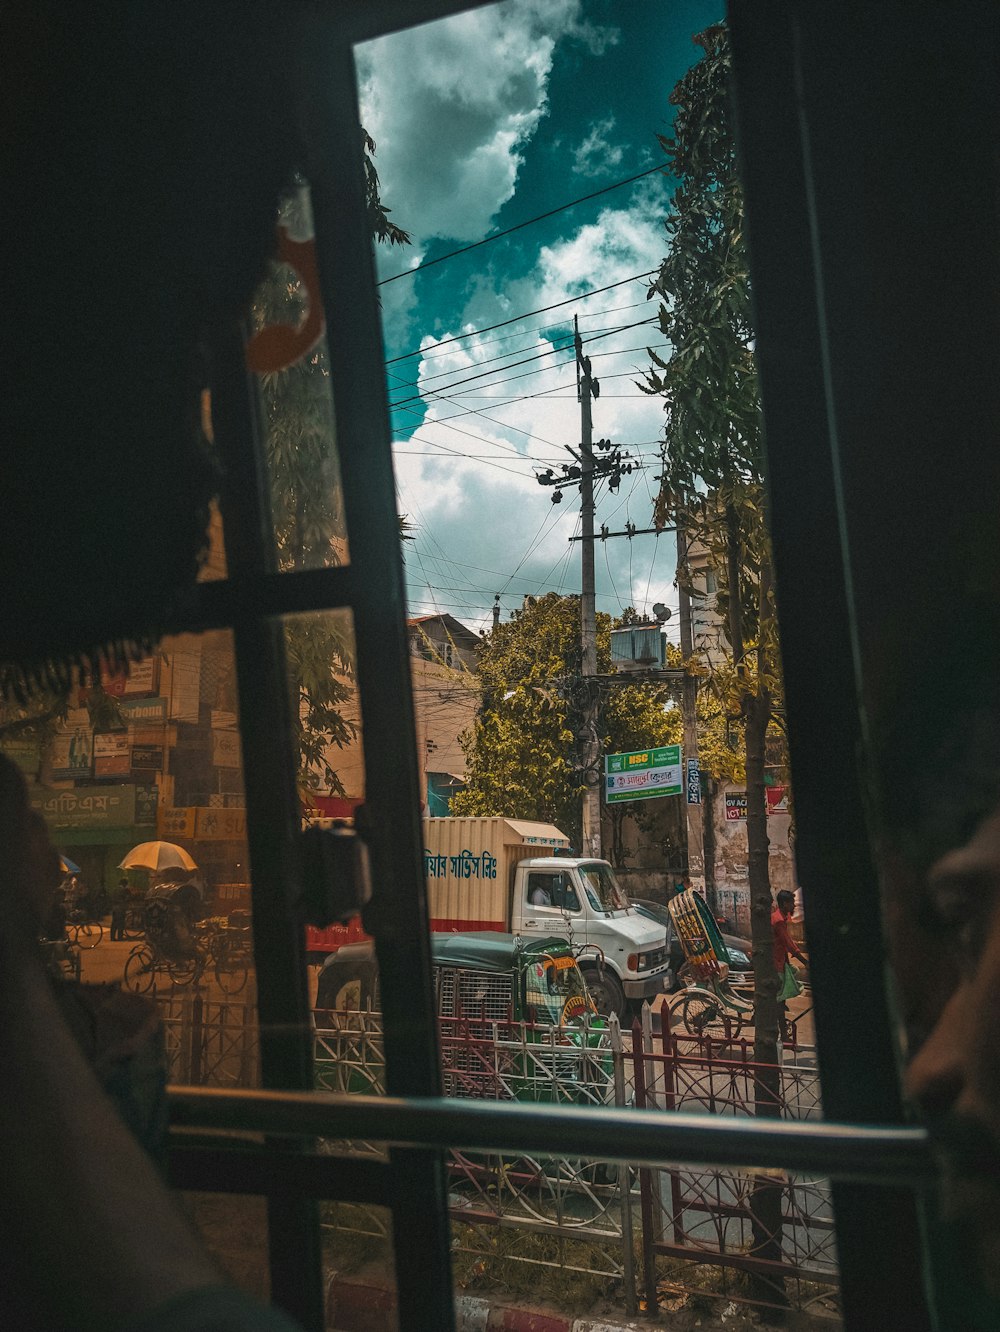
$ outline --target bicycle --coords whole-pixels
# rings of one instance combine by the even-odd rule
[[[167,976],[172,985],[179,988],[198,983],[205,969],[206,955],[197,949],[191,955],[170,957],[148,942],[138,944],[131,950],[125,962],[123,976],[125,986],[136,993],[148,993],[154,986],[158,975]]]
[[[66,935],[70,942],[76,944],[81,948],[91,949],[97,947],[104,938],[104,926],[99,920],[88,919],[83,911],[76,911],[69,914],[66,925]]]
[[[77,982],[81,981],[81,964],[80,949],[76,942],[66,939],[41,939],[40,945],[49,971],[56,977]]]
[[[213,921],[202,926],[203,936],[216,981],[223,993],[232,995],[241,992],[246,985],[253,962],[251,933],[249,924]]]
[[[137,903],[126,907],[123,928],[123,933],[126,940],[138,940],[145,934],[146,926],[145,904]]]

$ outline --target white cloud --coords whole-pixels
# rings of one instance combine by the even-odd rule
[[[378,144],[377,161],[383,194],[395,217],[420,243],[436,237],[465,241],[478,239],[488,232],[495,214],[512,195],[524,147],[546,113],[548,83],[556,43],[569,37],[586,43],[595,53],[617,39],[614,31],[581,22],[581,0],[508,0],[449,19],[397,33],[358,48],[359,91],[363,122]]]
[[[573,154],[573,170],[578,174],[588,177],[598,177],[620,166],[623,159],[623,150],[620,144],[614,144],[610,141],[616,124],[615,117],[611,115],[593,124],[584,140],[578,145]]]
[[[579,450],[581,424],[572,354],[552,349],[570,341],[574,310],[602,392],[593,406],[593,438],[608,437],[646,465],[623,478],[617,496],[599,487],[596,522],[612,531],[650,527],[663,404],[638,394],[633,384],[649,361],[644,346],[662,341],[655,325],[642,324],[600,340],[599,332],[655,317],[655,304],[645,302],[646,282],[633,282],[528,320],[524,324],[451,343],[446,340],[498,319],[502,295],[483,277],[460,322],[438,338],[425,338],[417,373],[428,416],[410,440],[395,449],[400,507],[415,523],[419,540],[406,548],[407,572],[413,609],[446,609],[477,628],[488,622],[493,593],[504,589],[504,616],[526,592],[579,591],[581,544],[568,542],[580,515],[578,491],[568,487],[561,505],[551,505],[552,490],[538,485],[532,471],[572,461],[566,447]],[[502,294],[510,313],[549,306],[583,291],[622,281],[657,265],[663,252],[663,192],[651,185],[629,207],[607,208],[592,222],[541,250],[534,272],[507,286]],[[675,606],[673,537],[638,536],[596,543],[597,607],[613,614],[630,602],[648,611],[656,600]],[[667,630],[676,639],[676,613]],[[563,326],[536,331],[563,318]]]

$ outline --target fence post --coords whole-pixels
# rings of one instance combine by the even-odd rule
[[[652,1316],[657,1312],[656,1276],[655,1271],[655,1241],[653,1217],[652,1174],[650,1167],[643,1165],[639,1169],[644,1287],[647,1315]],[[641,1024],[636,1018],[632,1026],[636,1108],[647,1108],[646,1077],[646,1052],[643,1046]]]
[[[617,1182],[619,1192],[621,1216],[623,1278],[626,1314],[631,1317],[638,1312],[635,1272],[630,1182],[630,1168],[627,1162],[619,1162]],[[625,1085],[624,1054],[620,1023],[616,1014],[612,1013],[608,1020],[614,1075],[615,1106],[624,1107],[626,1103]]]
[[[191,1081],[193,1085],[203,1085],[206,1080],[206,1060],[203,1003],[201,991],[197,989],[192,996],[191,1009]]]
[[[661,1044],[664,1060],[664,1109],[669,1112],[677,1109],[678,1072],[678,1051],[677,1044],[668,1026],[661,1026]],[[682,1217],[683,1211],[679,1172],[674,1168],[669,1169],[671,1209],[674,1243],[681,1246],[685,1241],[685,1235]],[[661,1206],[662,1204],[662,1178],[663,1172],[661,1168]]]
[[[192,996],[186,993],[180,997],[179,1025],[180,1029],[178,1044],[179,1064],[177,1072],[177,1081],[194,1085],[196,1081],[194,1074],[194,1051],[193,1047],[194,1031],[192,1016]],[[172,1004],[175,996],[171,996]]]
[[[655,1058],[649,1058],[646,1080],[647,1102],[651,1108],[660,1108],[660,1071]],[[647,1000],[641,1007],[642,1039],[642,1050],[644,1056],[651,1057],[655,1055],[652,1031],[652,1010]]]

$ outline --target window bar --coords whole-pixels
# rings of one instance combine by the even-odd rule
[[[676,1110],[667,1115],[636,1108],[561,1105],[320,1093],[238,1092],[212,1088],[174,1087],[170,1094],[171,1121],[176,1128],[223,1130],[252,1128],[272,1134],[311,1135],[430,1146],[452,1144],[464,1150],[497,1150],[644,1162],[754,1168],[774,1167],[812,1175],[826,1175],[880,1186],[876,1198],[885,1198],[884,1187],[901,1183],[919,1189],[935,1180],[935,1168],[926,1130],[921,1126],[871,1126],[812,1120],[778,1122],[768,1119],[725,1117]],[[173,1140],[181,1145],[187,1139],[179,1135]]]
[[[238,689],[252,895],[254,950],[257,975],[262,1079],[265,1087],[303,1089],[312,1087],[312,1060],[298,845],[301,815],[295,783],[296,759],[292,746],[282,624],[277,618],[243,617],[233,629]],[[213,426],[225,469],[221,501],[228,566],[237,578],[251,581],[274,571],[274,546],[256,391],[245,364],[243,336],[237,327],[219,337],[213,349]],[[317,1204],[309,1198],[273,1194],[268,1200],[268,1235],[273,1299],[307,1327],[319,1331],[324,1327],[320,1242]]]
[[[361,593],[354,604],[358,680],[365,756],[366,802],[357,822],[370,850],[374,893],[363,920],[375,939],[380,971],[389,1095],[440,1096],[441,1079],[430,964],[429,921],[422,863],[422,839],[403,574],[391,458],[390,435],[371,238],[367,230],[353,51],[336,37],[330,19],[314,11],[306,27],[302,63],[307,99],[312,111],[309,178],[312,191],[318,261],[325,307],[335,414],[352,564],[358,569]],[[454,1327],[446,1180],[441,1153],[424,1149],[393,1152],[395,1256],[400,1327]]]
[[[824,1112],[849,1123],[902,1123],[904,1114],[898,1076],[899,1052],[888,1003],[879,912],[879,887],[867,825],[859,760],[860,725],[847,586],[833,462],[809,202],[809,173],[798,102],[792,7],[780,0],[730,0],[738,140],[742,161],[758,334],[756,353],[765,412],[767,468],[776,581],[779,591],[788,734],[797,814],[796,865],[803,885]],[[928,1328],[931,1320],[924,1294],[918,1208],[907,1190],[874,1193],[854,1184],[834,1183],[833,1194],[846,1326]],[[883,1255],[877,1272],[870,1261],[873,1251]]]

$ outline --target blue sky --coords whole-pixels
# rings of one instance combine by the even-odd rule
[[[579,496],[569,489],[558,506],[534,474],[571,460],[566,448],[579,448],[580,420],[569,340],[575,313],[602,390],[594,409],[594,437],[608,437],[641,464],[614,495],[599,487],[596,521],[613,531],[650,526],[663,406],[634,387],[648,358],[644,347],[661,343],[644,275],[663,258],[670,183],[657,173],[567,209],[563,205],[664,162],[655,135],[670,131],[669,90],[700,53],[690,37],[722,16],[722,4],[695,0],[503,0],[495,5],[366,44],[357,51],[362,119],[377,143],[376,164],[393,219],[412,234],[412,246],[378,254],[399,508],[415,527],[406,551],[410,613],[448,612],[475,629],[486,627],[498,592],[503,619],[529,594],[580,591]],[[675,606],[673,539],[665,533],[596,544],[597,609],[615,614],[628,603],[647,610],[658,600]],[[477,241],[553,210],[555,215],[481,246]],[[476,249],[433,263],[465,245]]]

